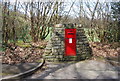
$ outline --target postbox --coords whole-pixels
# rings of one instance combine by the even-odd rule
[[[76,29],[74,28],[70,29],[65,29],[65,56],[76,56]]]

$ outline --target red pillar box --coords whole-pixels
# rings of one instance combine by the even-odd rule
[[[76,56],[76,29],[72,28],[74,29],[65,29],[65,56]]]

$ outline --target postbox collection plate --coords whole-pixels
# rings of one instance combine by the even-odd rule
[[[65,29],[65,56],[76,56],[76,29],[74,28],[72,29]]]

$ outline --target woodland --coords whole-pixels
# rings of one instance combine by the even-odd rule
[[[70,23],[81,24],[84,29],[85,33],[86,36],[89,42],[91,49],[92,47],[93,56],[91,59],[101,58],[102,59],[111,59],[115,61],[116,61],[120,54],[120,1],[116,2],[101,2],[98,0],[95,1],[97,2],[90,2],[90,0],[86,0],[86,3],[82,0],[75,1],[71,0],[70,2],[63,2],[59,1],[47,2],[42,1],[34,2],[35,1],[27,2],[21,2],[16,0],[15,2],[10,2],[12,1],[5,2],[0,0],[0,8],[1,12],[0,17],[0,25],[1,23],[0,32],[0,36],[1,34],[0,41],[0,46],[1,44],[0,51],[0,56],[2,56],[2,63],[13,64],[24,62],[38,62],[42,58],[42,54],[44,54],[44,48],[46,47],[47,43],[51,37],[51,34],[53,30],[55,24],[60,24],[58,23],[66,24]]]

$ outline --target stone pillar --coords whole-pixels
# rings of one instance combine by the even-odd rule
[[[51,39],[49,40],[47,45],[45,49],[44,55],[43,56],[46,60],[51,61],[77,61],[86,59],[90,57],[91,55],[91,50],[88,43],[86,36],[85,37],[83,28],[79,27],[80,26],[76,27],[77,32],[76,33],[77,40],[76,41],[76,49],[77,53],[76,56],[64,56],[65,52],[64,36],[65,32],[66,31],[64,31],[66,27],[69,28],[67,27],[72,26],[70,27],[71,29],[74,25],[66,25],[58,24],[54,26]]]

